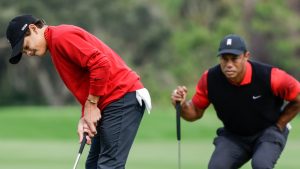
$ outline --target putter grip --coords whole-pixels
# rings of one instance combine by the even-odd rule
[[[81,143],[80,150],[79,148],[79,153],[82,154],[84,147],[87,141],[86,137],[87,135],[87,133],[84,133],[82,142]]]
[[[176,102],[176,120],[177,134],[177,140],[181,140],[181,130],[180,119],[180,115],[181,107],[180,102]]]

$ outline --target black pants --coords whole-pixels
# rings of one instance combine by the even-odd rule
[[[87,158],[86,165],[86,169],[124,169],[129,152],[132,145],[138,129],[145,110],[145,106],[140,106],[136,98],[136,91],[128,93],[122,98],[110,104],[101,112],[102,116],[101,120],[97,126],[97,134],[92,140],[90,151]]]
[[[281,154],[285,146],[289,132],[287,128],[282,132],[274,125],[267,128],[263,131],[255,135],[246,137],[242,137],[234,134],[230,132],[223,128],[218,129],[217,136],[214,141],[215,149],[210,160],[208,168],[211,169],[237,169],[239,168],[251,159],[251,164],[253,169],[272,169],[275,165]]]

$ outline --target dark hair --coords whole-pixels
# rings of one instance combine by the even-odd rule
[[[34,23],[35,27],[36,26],[40,29],[46,25],[46,22],[42,19],[39,20]],[[25,36],[30,36],[31,32],[30,34],[30,29],[28,29],[25,34]]]

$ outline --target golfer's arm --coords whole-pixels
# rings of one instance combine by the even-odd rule
[[[194,105],[192,101],[190,100],[185,102],[184,102],[181,107],[181,117],[188,121],[194,121],[201,118],[205,110],[206,109],[200,109],[195,106]]]
[[[284,109],[282,114],[279,118],[278,123],[277,121],[277,125],[282,131],[284,128],[287,124],[289,122],[298,114],[299,111],[300,113],[300,94],[298,94],[298,96],[292,101],[287,104]]]

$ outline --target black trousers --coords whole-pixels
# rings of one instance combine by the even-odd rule
[[[208,167],[210,169],[237,169],[239,168],[251,159],[251,164],[253,169],[272,169],[275,165],[281,154],[285,146],[288,137],[289,131],[286,127],[282,133],[275,125],[267,128],[263,131],[255,135],[251,136],[244,137],[236,135],[223,128],[217,129],[217,136],[214,141],[215,149],[210,160]]]
[[[136,91],[128,93],[122,98],[108,105],[101,113],[102,117],[97,126],[97,135],[93,138],[90,150],[87,158],[86,165],[86,169],[124,169],[128,155],[132,145],[144,113],[145,108],[144,104],[140,106],[136,98]]]

